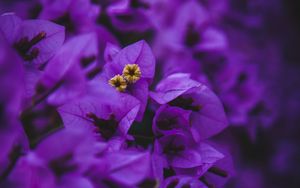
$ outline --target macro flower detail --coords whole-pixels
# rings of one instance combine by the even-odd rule
[[[186,33],[184,39],[184,44],[189,47],[192,47],[198,43],[201,42],[201,37],[199,32],[198,32],[193,24],[193,23],[189,24],[188,23]]]
[[[103,138],[107,140],[112,137],[115,133],[118,127],[118,122],[115,118],[114,115],[110,115],[109,117],[110,118],[106,120],[98,117],[93,113],[92,112],[88,112],[86,115],[93,123],[96,128],[96,130],[95,131],[100,133]]]
[[[140,69],[138,65],[136,64],[128,64],[124,67],[123,72],[123,77],[130,83],[134,83],[138,81],[140,79],[141,75],[142,74]]]
[[[124,92],[129,84],[133,84],[139,80],[141,76],[141,72],[139,66],[136,64],[128,64],[124,67],[123,72],[122,76],[118,74],[109,80],[109,84],[117,89],[118,91],[123,92]]]
[[[202,106],[200,105],[193,105],[194,101],[193,98],[186,97],[186,98],[180,96],[173,100],[168,103],[169,105],[173,106],[177,106],[187,110],[191,110],[197,112],[201,110]]]
[[[115,76],[109,80],[109,84],[112,86],[116,88],[116,90],[120,91],[121,92],[125,91],[127,87],[127,83],[123,76],[122,76],[118,74],[118,75]]]
[[[300,106],[299,53],[300,37],[296,18],[298,14],[291,1],[275,0],[271,3],[261,0],[53,0],[1,0],[0,8],[0,188],[235,188],[296,187],[300,185],[299,170],[296,164],[299,145],[298,127]]]
[[[65,38],[64,27],[53,23],[49,21],[45,20],[22,20],[13,13],[7,13],[0,16],[0,30],[3,32],[4,36],[15,49],[23,59],[25,62],[29,62],[30,64],[39,65],[44,63],[50,59],[61,46],[63,43]]]
[[[169,104],[170,106],[174,106],[179,107],[185,110],[191,111],[190,123],[193,128],[197,131],[201,139],[205,139],[210,137],[220,132],[229,125],[228,123],[223,106],[218,97],[206,86],[190,78],[189,74],[177,73],[169,76],[159,82],[156,87],[155,91],[151,91],[150,94],[151,98],[159,104]]]
[[[39,49],[35,47],[36,48],[31,48],[46,37],[46,33],[43,31],[39,33],[31,39],[29,41],[28,37],[21,38],[20,40],[13,45],[14,47],[20,55],[25,61],[30,61],[36,58],[39,54]]]
[[[114,52],[113,58],[111,62],[107,62],[104,66],[104,75],[108,81],[116,75],[122,75],[128,86],[124,93],[132,96],[137,98],[141,102],[141,106],[136,120],[141,121],[146,108],[149,90],[149,86],[152,82],[154,76],[155,68],[155,58],[151,49],[147,42],[143,40],[134,43],[129,45],[125,47],[117,52]],[[108,45],[107,48],[111,48]],[[134,81],[136,83],[130,83]],[[129,75],[132,73],[134,75]],[[127,76],[128,82],[126,79]],[[119,78],[120,80],[123,78]]]
[[[126,138],[129,130],[136,116],[139,109],[140,105],[139,101],[133,97],[125,94],[121,92],[115,92],[115,89],[111,87],[107,84],[98,81],[94,82],[96,90],[90,90],[90,94],[78,100],[71,102],[67,103],[59,108],[59,112],[62,117],[64,124],[67,129],[73,129],[82,128],[89,131],[95,137],[108,143],[108,147],[112,150],[119,150]]]
[[[80,33],[83,31],[89,30],[90,27],[93,27],[93,23],[96,19],[96,18],[99,13],[99,7],[94,6],[90,1],[86,0],[65,1],[63,4],[58,0],[50,1],[44,1],[40,1],[42,9],[38,15],[38,18],[43,19],[47,19],[52,21],[58,24],[65,26],[67,33]]]

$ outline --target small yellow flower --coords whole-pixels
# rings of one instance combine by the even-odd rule
[[[115,76],[109,80],[109,84],[117,89],[117,90],[121,92],[125,91],[125,90],[127,87],[127,83],[126,81],[122,76],[118,74],[118,75]]]
[[[138,65],[136,64],[128,64],[124,67],[123,72],[123,76],[128,82],[129,83],[134,83],[140,79],[141,75],[141,71]]]

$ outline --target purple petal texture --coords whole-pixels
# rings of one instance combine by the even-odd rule
[[[156,87],[156,91],[154,92],[150,92],[150,96],[157,102],[160,104],[165,104],[169,102],[182,94],[186,92],[190,89],[195,88],[201,86],[201,84],[193,80],[189,79],[190,75],[186,74],[178,73],[179,74],[174,74],[169,76],[158,84]]]
[[[104,70],[105,68],[106,77],[109,79],[118,74],[122,74],[124,67],[128,64],[136,64],[140,67],[141,75],[141,79],[136,83],[130,87],[128,93],[133,96],[137,98],[141,103],[140,109],[137,118],[138,121],[141,121],[147,104],[148,94],[148,88],[154,76],[155,64],[155,59],[149,46],[145,41],[139,41],[123,49],[119,52],[115,54],[112,62],[105,65]]]
[[[112,62],[115,56],[119,53],[120,49],[119,50],[118,46],[116,46],[110,43],[107,43],[107,45],[104,52],[104,56],[105,62]]]
[[[300,56],[299,13],[295,0],[275,0],[271,1],[255,0],[66,0],[1,0],[0,5],[0,141],[1,145],[0,160],[0,187],[7,188],[208,188],[264,188],[299,187],[299,121],[300,93],[299,68]]]
[[[163,188],[172,187],[179,188],[184,186],[194,188],[206,188],[207,186],[200,181],[195,178],[187,176],[183,176],[179,175],[178,176],[174,176],[167,179],[166,180],[162,185]]]
[[[79,36],[67,42],[56,55],[47,65],[44,73],[41,78],[39,82],[45,87],[50,88],[56,87],[57,83],[61,85],[56,91],[49,96],[48,101],[49,103],[57,105],[63,104],[63,101],[69,100],[77,97],[81,95],[85,88],[85,76],[83,71],[80,66],[80,62],[82,58],[94,56],[96,57],[97,53],[97,45],[95,40],[96,36],[92,33]],[[82,41],[81,45],[74,45],[78,41]]]
[[[22,20],[13,13],[7,13],[2,15],[1,16],[0,18],[1,22],[0,27],[3,35],[4,35],[9,43],[12,44],[17,40],[18,34],[19,34],[22,21]]]
[[[177,130],[189,130],[190,128],[189,124],[190,112],[180,109],[182,108],[167,106],[169,105],[164,105],[159,108],[156,113],[154,118],[153,119],[153,132],[157,135],[162,135],[170,133]]]
[[[112,22],[119,30],[126,31],[144,31],[150,28],[151,28],[151,24],[149,18],[142,12],[138,10],[128,10],[130,11],[119,13],[117,14],[112,16]]]
[[[73,32],[82,32],[87,31],[93,26],[93,22],[96,18],[99,13],[99,7],[95,6],[86,0],[77,0],[73,1],[69,0],[63,2],[57,1],[42,0],[41,3],[43,7],[44,7],[40,13],[39,18],[51,20],[57,23],[65,25],[67,31],[72,33]]]
[[[98,125],[97,122],[93,121],[88,116],[89,113],[92,113],[99,118],[103,120],[108,120],[112,115],[115,119],[117,126],[109,135],[108,139],[111,140],[112,144],[116,144],[115,141],[120,144],[125,140],[121,139],[118,139],[118,137],[125,137],[139,110],[140,104],[135,98],[128,95],[120,94],[116,93],[112,88],[107,88],[108,92],[106,91],[101,93],[97,92],[92,96],[83,97],[81,100],[66,104],[59,108],[59,111],[66,127],[70,129],[83,128],[93,133],[95,129],[99,125],[100,133],[100,137],[107,138],[103,135],[107,132],[101,132],[101,126],[105,126],[102,124]],[[103,97],[109,97],[113,101],[106,101]]]
[[[119,52],[114,58],[112,63],[107,65],[106,69],[108,77],[112,77],[114,75],[118,74],[122,74],[122,71],[125,65],[130,64],[135,64],[139,65],[141,70],[142,74],[141,78],[145,78],[146,80],[151,81],[154,76],[155,64],[155,59],[149,46],[145,41],[140,41],[126,47]]]
[[[0,99],[0,105],[3,110],[1,110],[1,118],[9,120],[11,116],[12,117],[17,117],[18,113],[19,113],[24,89],[25,89],[23,79],[24,71],[21,60],[14,51],[10,48],[8,43],[0,32],[0,73],[1,71],[0,78],[0,84],[1,88]],[[1,122],[1,126],[5,126],[5,122]],[[10,119],[14,121],[14,118]]]
[[[214,93],[210,89],[203,85],[195,81],[190,79],[188,74],[177,73],[169,76],[164,80],[159,83],[156,88],[156,92],[151,92],[150,95],[155,101],[161,104],[165,104],[168,103],[173,106],[177,106],[192,111],[190,121],[191,126],[195,128],[198,132],[201,139],[205,139],[214,135],[218,133],[224,129],[228,125],[226,116],[222,105],[220,101]],[[188,103],[194,103],[192,104],[185,104],[187,99],[192,101]],[[180,98],[181,94],[183,98],[185,96],[189,98],[184,99]],[[191,107],[196,107],[201,109],[191,109]],[[176,101],[176,97],[178,102],[171,102]]]
[[[30,64],[40,64],[44,63],[52,57],[55,53],[58,48],[63,44],[65,36],[64,31],[64,27],[58,25],[46,20],[25,20],[23,21],[14,14],[10,13],[11,14],[3,14],[1,17],[1,22],[0,26],[3,33],[11,45],[16,46],[21,41],[25,38],[30,41],[30,45],[24,46],[25,44],[23,42],[23,47],[18,47],[17,49],[25,61],[30,61]],[[32,53],[35,49],[37,51],[35,56],[29,59],[24,58],[28,53]],[[45,35],[41,38],[36,38],[42,33]]]
[[[33,48],[38,48],[40,52],[36,59],[34,59],[32,63],[35,64],[39,64],[47,61],[51,57],[55,54],[56,50],[63,44],[64,40],[64,28],[61,26],[55,24],[48,21],[42,20],[27,20],[22,22],[20,30],[21,30],[17,38],[18,39],[19,39],[25,36],[29,38],[32,38],[37,35],[42,31],[46,32],[46,36],[45,39],[41,40],[40,42],[33,46]]]
[[[150,166],[150,160],[149,162],[150,157],[149,153],[145,152],[141,153],[142,152],[135,153],[137,152],[119,152],[121,153],[116,153],[108,154],[106,157],[109,168],[110,173],[109,178],[113,180],[114,181],[121,183],[128,186],[133,185],[139,182],[145,178],[145,171],[149,170]],[[116,161],[120,161],[117,164]]]

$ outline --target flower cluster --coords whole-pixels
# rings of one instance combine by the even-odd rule
[[[57,187],[96,188],[132,187],[149,188],[208,188],[221,187],[235,174],[230,153],[226,147],[213,138],[230,125],[244,125],[255,138],[256,125],[268,125],[274,118],[274,112],[270,110],[273,100],[261,95],[267,89],[258,72],[258,64],[249,62],[259,59],[251,56],[253,46],[241,45],[238,40],[245,36],[231,28],[227,28],[221,23],[238,21],[231,18],[230,3],[225,0],[218,1],[174,0],[33,0],[25,3],[19,2],[3,2],[4,12],[0,17],[0,140],[2,144],[2,151],[0,155],[0,187],[9,188]]]

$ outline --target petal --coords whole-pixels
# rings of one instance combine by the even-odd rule
[[[109,165],[110,169],[110,172],[109,177],[113,180],[117,182],[122,183],[129,186],[134,185],[138,183],[144,179],[147,175],[150,169],[150,154],[147,152],[132,152],[128,151],[130,152],[121,152],[108,154],[106,157],[106,160]]]
[[[56,187],[55,184],[55,178],[56,178],[49,168],[43,163],[37,157],[31,153],[23,157],[21,157],[17,162],[9,177],[10,181],[13,182],[13,188],[27,188],[38,187],[51,188]]]
[[[145,110],[147,105],[148,99],[148,89],[149,85],[147,81],[143,79],[138,81],[133,85],[133,89],[130,92],[130,94],[137,98],[140,102],[140,108],[138,114],[136,118],[137,121],[141,121],[143,118]]]
[[[194,99],[196,104],[198,104],[202,107],[200,111],[198,112],[193,112],[191,116],[191,124],[194,129],[198,131],[201,139],[205,139],[210,137],[220,132],[228,126],[228,123],[226,115],[222,104],[220,100],[210,89],[205,86],[202,86],[202,87],[195,89],[195,94],[193,98]]]
[[[192,188],[208,188],[203,183],[196,178],[188,176],[178,175],[174,176],[171,176],[164,180],[161,187],[164,188],[168,188],[172,187],[177,188],[187,187]]]
[[[190,89],[200,86],[201,84],[195,81],[190,79],[190,75],[188,74],[181,73],[177,73],[169,76],[160,82],[156,87],[155,92],[150,92],[150,97],[160,104],[165,104],[186,92]]]
[[[202,163],[200,165],[190,168],[174,168],[176,174],[180,174],[187,175],[195,177],[199,177],[203,175],[204,173],[208,172],[208,169],[215,165],[218,161],[224,158],[224,155],[212,147],[207,144],[203,143],[202,143],[198,145],[195,150],[197,150],[200,154],[202,159]]]
[[[37,69],[34,69],[30,66],[26,66],[25,69],[25,80],[26,78],[25,85],[25,97],[29,99],[31,97],[35,94],[36,90],[36,85],[38,82],[40,78],[43,73],[43,72]]]
[[[200,144],[197,148],[199,152],[200,152],[202,157],[203,163],[199,169],[198,167],[197,174],[199,176],[203,175],[210,167],[211,167],[218,161],[224,158],[225,156],[221,153],[209,145],[202,143],[204,144]]]
[[[196,49],[201,51],[210,50],[224,50],[227,46],[227,40],[225,34],[218,30],[212,28],[208,28],[202,33],[203,37],[203,42],[197,46],[196,45]]]
[[[202,158],[201,154],[197,151],[192,149],[186,149],[186,151],[182,152],[177,156],[174,156],[169,162],[172,167],[185,168],[190,168],[198,166],[202,164]]]
[[[189,127],[189,122],[190,112],[177,107],[173,107],[166,105],[162,105],[156,112],[154,117],[153,120],[153,124],[152,129],[153,127],[153,132],[158,136],[162,134],[166,134],[174,132],[174,130],[189,131],[190,125]],[[165,125],[159,126],[157,123],[161,120],[175,120],[175,122],[170,125]]]
[[[72,169],[69,170],[69,172],[83,172],[93,161],[95,154],[98,152],[99,146],[95,138],[92,133],[86,130],[77,128],[78,129],[64,129],[51,135],[38,144],[35,150],[36,155],[43,161],[47,163],[54,161],[61,165],[66,165],[67,168],[69,164],[72,165]]]
[[[151,157],[152,164],[152,168],[153,176],[160,181],[162,181],[164,179],[163,174],[163,166],[164,168],[163,161],[164,159],[160,156],[155,153],[154,153],[151,155],[152,159]]]
[[[51,60],[47,65],[43,74],[40,81],[42,84],[48,88],[53,88],[59,83],[63,82],[59,89],[60,90],[55,91],[49,99],[48,102],[55,105],[61,104],[75,97],[80,95],[84,90],[86,82],[85,73],[81,69],[80,64],[81,58],[93,56],[97,56],[97,48],[96,35],[92,33],[87,33],[89,34],[80,35],[72,39],[65,44],[57,53]]]
[[[59,188],[71,188],[69,187],[76,188],[94,188],[94,187],[91,181],[84,177],[82,177],[78,175],[76,176],[75,174],[74,176],[68,175],[70,176],[66,176],[61,179],[60,184],[56,187]]]
[[[208,21],[209,15],[205,8],[201,6],[198,2],[194,1],[187,1],[187,2],[183,4],[178,12],[175,22],[175,29],[180,35],[184,35],[187,25],[191,23],[198,27],[202,25],[206,22]]]
[[[121,98],[121,102],[120,103],[122,104],[121,108],[123,108],[119,111],[125,110],[124,109],[128,110],[120,121],[119,124],[119,128],[120,132],[124,135],[126,135],[131,125],[136,118],[140,108],[140,102],[138,101],[133,97],[127,95]]]
[[[1,32],[0,33],[0,85],[1,89],[0,96],[0,105],[1,111],[0,120],[7,120],[17,118],[16,116],[20,114],[21,101],[24,93],[24,72],[21,59],[18,56],[10,47],[10,46],[5,39]],[[5,126],[5,122],[0,122],[2,125],[0,126]]]
[[[228,180],[236,175],[235,169],[234,167],[233,160],[229,152],[227,151],[223,151],[222,149],[222,153],[224,153],[223,157],[215,162],[213,166],[218,168],[226,172],[227,172],[227,177],[222,177],[213,173],[210,171],[208,171],[205,175],[206,178],[208,182],[212,182],[216,187],[222,187]]]
[[[107,7],[107,12],[112,15],[116,13],[118,13],[123,12],[127,10],[129,5],[129,1],[127,0],[116,0],[118,1],[113,1],[111,2],[109,7]]]
[[[224,155],[209,145],[204,143],[203,143],[198,146],[198,149],[202,156],[202,159],[204,163],[208,163],[212,164],[221,159],[224,158]]]
[[[104,59],[106,63],[109,63],[113,61],[114,57],[118,54],[120,50],[119,47],[111,43],[107,43],[106,47],[104,51]]]
[[[123,68],[128,64],[138,64],[141,70],[142,74],[141,78],[145,78],[150,82],[154,76],[155,66],[155,59],[153,54],[148,44],[144,41],[139,41],[124,48],[117,54],[112,63],[108,64],[106,64],[106,72],[109,79],[115,75],[118,74],[122,74]]]
[[[4,32],[2,33],[9,43],[9,44],[13,45],[12,44],[17,41],[16,40],[20,32],[20,28],[22,21],[22,20],[13,13],[7,13],[0,16],[0,31]]]
[[[37,57],[33,60],[32,61],[33,64],[39,64],[44,63],[52,57],[55,53],[62,45],[64,41],[65,37],[65,31],[64,27],[45,20],[27,20],[23,21],[20,28],[20,32],[17,40],[21,39],[23,37],[27,37],[30,39],[34,38],[37,35],[41,32],[45,32],[46,34],[46,38],[42,40],[35,45],[34,44],[33,48],[37,48],[39,49],[39,53]]]
[[[135,31],[140,32],[144,32],[151,28],[151,24],[152,24],[149,18],[145,13],[145,12],[141,10],[137,10],[129,9],[131,10],[126,10],[126,12],[118,13],[111,15],[112,24],[119,30],[126,32]]]
[[[39,16],[39,18],[44,19],[52,20],[58,17],[63,15],[68,9],[69,8],[71,3],[72,3],[72,0],[59,1],[47,0],[42,0],[40,1],[43,7],[43,8]]]
[[[99,117],[108,117],[111,112],[111,109],[107,106],[111,104],[106,103],[102,97],[101,94],[100,95],[92,96],[87,96],[81,99],[64,105],[59,108],[58,110],[63,120],[65,127],[73,129],[82,128],[92,131],[94,130],[93,124],[91,122],[87,117],[86,114],[90,112],[91,112],[98,116]],[[112,94],[112,98],[114,98],[113,96]]]

